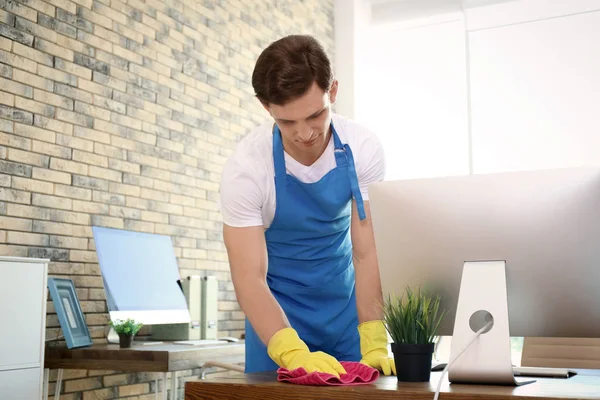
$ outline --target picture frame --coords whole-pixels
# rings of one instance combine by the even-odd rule
[[[73,281],[71,279],[50,277],[48,280],[48,287],[68,349],[89,346],[93,343],[78,298]]]

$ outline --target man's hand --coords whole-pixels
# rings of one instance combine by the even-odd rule
[[[360,324],[358,327],[360,338],[360,345],[362,358],[361,363],[382,371],[384,375],[396,375],[396,371],[394,359],[388,356],[388,347],[387,332],[382,320],[375,320]]]
[[[268,345],[268,353],[275,363],[284,368],[291,370],[302,367],[309,373],[314,372],[322,372],[331,374],[339,378],[340,374],[345,374],[346,372],[342,365],[332,356],[323,352],[310,352],[309,348],[299,337],[296,331],[291,328],[285,328],[275,334],[270,341]]]

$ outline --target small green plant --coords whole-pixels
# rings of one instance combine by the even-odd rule
[[[124,321],[121,320],[110,321],[110,326],[114,329],[117,334],[123,334],[132,336],[136,335],[139,330],[142,326],[142,323],[139,323],[134,320],[130,318]]]
[[[445,311],[440,311],[441,298],[438,296],[431,296],[423,292],[419,289],[416,293],[407,286],[405,296],[401,296],[389,295],[383,306],[384,319],[386,328],[394,342],[398,344],[429,344],[434,342],[437,332],[445,314]]]

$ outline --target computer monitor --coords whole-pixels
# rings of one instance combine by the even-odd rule
[[[94,226],[92,230],[99,264],[103,279],[109,313],[112,320],[132,318],[146,325],[188,323],[191,319],[186,300],[180,285],[179,271],[173,245],[169,236]]]
[[[442,297],[441,308],[447,312],[438,335],[452,336],[451,360],[472,337],[471,317],[478,309],[492,313],[494,325],[490,331],[481,335],[455,362],[448,372],[450,382],[467,382],[516,384],[510,364],[510,336],[569,337],[600,337],[600,167],[587,167],[509,172],[502,173],[378,182],[368,188],[384,298],[390,294],[402,295],[406,287],[419,287]]]

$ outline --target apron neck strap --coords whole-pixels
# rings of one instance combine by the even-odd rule
[[[281,134],[279,127],[275,123],[274,127],[273,138],[273,156],[274,162],[275,176],[276,180],[283,179],[286,175],[286,171],[284,153],[283,145],[282,141]]]
[[[348,144],[342,144],[342,143],[332,123],[330,125],[335,148],[336,163],[339,167],[341,163],[346,164],[353,197],[356,202],[360,220],[364,220],[366,216],[364,209],[364,204],[360,190],[352,152]],[[286,171],[284,151],[281,134],[279,127],[275,123],[273,137],[273,154],[275,174],[276,181],[278,181],[286,179]]]
[[[273,154],[275,173],[275,177],[279,179],[286,174],[285,160],[283,144],[280,130],[277,124],[274,124],[273,137]],[[344,150],[344,146],[339,138],[332,122],[330,128],[332,132],[333,139],[336,152]],[[336,161],[339,167],[339,161],[336,153]]]

